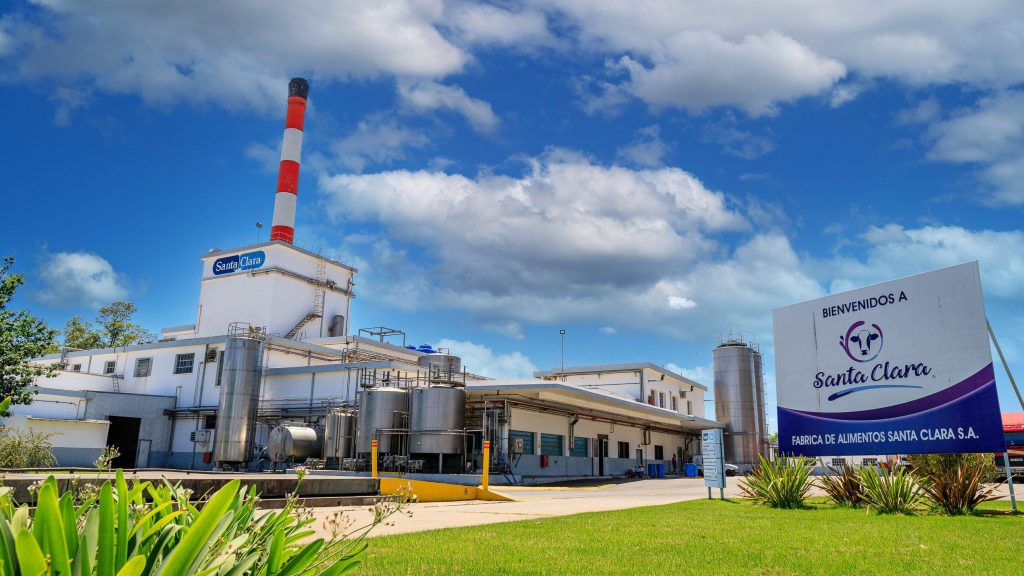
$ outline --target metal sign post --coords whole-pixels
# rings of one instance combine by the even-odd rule
[[[1020,404],[1024,409],[1024,400],[1006,361],[1000,346],[989,321],[986,316],[986,326],[1002,364]],[[1012,508],[1014,513],[1018,513],[1013,480],[1007,448],[1003,450],[1004,468],[1010,493]]]
[[[723,429],[702,430],[702,464],[705,485],[708,489],[708,498],[712,500],[712,488],[717,487],[720,493],[720,499],[724,499],[725,475],[723,436]]]

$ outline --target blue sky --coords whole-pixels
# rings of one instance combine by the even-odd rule
[[[256,221],[270,224],[288,77],[302,75],[310,80],[296,236],[297,244],[333,253],[360,268],[352,327],[388,325],[408,331],[411,341],[449,344],[475,370],[516,377],[559,364],[559,328],[567,329],[567,364],[650,360],[710,383],[710,350],[729,330],[750,333],[770,355],[772,308],[973,258],[981,261],[988,313],[1014,368],[1023,368],[1024,192],[1024,68],[1020,64],[1024,10],[1016,2],[893,2],[865,11],[858,2],[607,2],[598,7],[582,0],[534,0],[522,2],[219,2],[8,2],[0,10],[0,94],[2,98],[5,226],[0,252],[14,255],[28,282],[17,302],[55,325],[120,297],[137,302],[140,320],[153,329],[193,322],[202,252],[253,242]],[[1007,381],[999,379],[1004,410],[1016,409]]]

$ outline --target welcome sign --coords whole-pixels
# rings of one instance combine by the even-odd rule
[[[835,455],[984,452],[1002,452],[1004,442],[977,261],[958,265],[774,310],[774,334],[780,452],[812,456]]]

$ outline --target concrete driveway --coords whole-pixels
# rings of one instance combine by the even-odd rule
[[[513,502],[488,502],[480,501],[437,503],[418,503],[410,505],[411,517],[400,514],[390,517],[388,525],[378,526],[371,535],[376,536],[454,527],[543,518],[589,512],[604,511],[665,504],[708,497],[702,479],[669,478],[557,487],[492,487],[493,490],[517,500]],[[327,536],[322,520],[341,510],[355,521],[356,527],[370,522],[371,514],[363,508],[320,508],[313,510],[317,521],[314,526],[322,535]],[[726,497],[739,496],[736,480],[730,477],[725,493]]]

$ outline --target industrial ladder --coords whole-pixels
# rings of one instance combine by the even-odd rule
[[[295,337],[305,325],[314,320],[323,317],[325,302],[325,288],[327,284],[326,277],[326,260],[322,255],[318,257],[315,284],[313,311],[309,313],[292,328],[284,337],[291,339]]]

